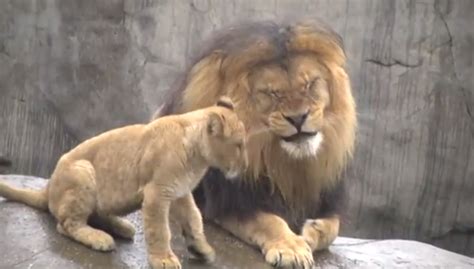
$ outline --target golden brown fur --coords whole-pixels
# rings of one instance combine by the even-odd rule
[[[223,106],[216,106],[179,115],[160,118],[146,125],[133,125],[112,130],[85,141],[61,157],[46,188],[40,191],[18,189],[0,182],[0,195],[12,200],[23,202],[32,206],[49,210],[57,220],[57,229],[61,233],[96,250],[107,251],[114,249],[114,240],[108,233],[87,225],[91,217],[101,222],[108,231],[125,238],[132,238],[135,232],[134,227],[126,220],[118,217],[142,207],[144,219],[145,237],[147,243],[150,262],[154,268],[181,268],[180,263],[170,247],[170,231],[168,225],[168,213],[171,207],[181,226],[190,252],[207,261],[214,261],[215,254],[204,235],[201,215],[195,203],[191,193],[210,165],[234,177],[247,166],[244,125],[232,110],[232,104],[224,100]]]
[[[329,190],[340,180],[340,174],[353,152],[356,124],[356,111],[348,76],[345,70],[345,57],[340,40],[335,34],[319,23],[306,22],[286,26],[264,23],[232,29],[215,39],[210,49],[206,51],[191,68],[181,89],[177,91],[165,113],[185,112],[209,106],[221,96],[228,95],[235,104],[235,110],[250,132],[257,133],[248,140],[249,168],[244,179],[257,184],[264,178],[268,178],[276,191],[278,191],[294,214],[305,216],[309,204],[324,191]],[[316,220],[309,220],[303,228],[302,237],[293,233],[280,218],[271,214],[260,212],[254,219],[246,220],[231,217],[218,221],[226,228],[243,239],[262,248],[268,262],[278,265],[298,265],[297,259],[306,259],[308,249],[304,244],[303,238],[312,250],[326,248],[335,238],[339,230],[339,217],[335,215]],[[274,251],[286,254],[278,259]]]

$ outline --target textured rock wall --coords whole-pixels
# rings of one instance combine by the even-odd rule
[[[474,2],[469,0],[443,1],[426,0],[410,1],[303,0],[177,1],[126,0],[0,0],[0,172],[19,173],[48,176],[60,154],[81,140],[107,129],[130,123],[146,121],[153,110],[160,105],[161,98],[202,41],[215,29],[243,20],[274,19],[289,16],[318,17],[330,24],[344,39],[349,61],[349,69],[359,109],[360,128],[355,159],[346,175],[351,184],[351,200],[350,221],[344,227],[344,234],[372,238],[408,238],[426,241],[460,252],[474,255],[474,213],[472,209],[474,188],[474,67]]]

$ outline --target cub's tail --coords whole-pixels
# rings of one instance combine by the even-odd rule
[[[20,202],[35,208],[43,210],[48,210],[48,191],[47,187],[41,190],[24,189],[13,187],[5,183],[0,182],[0,196],[12,201]]]

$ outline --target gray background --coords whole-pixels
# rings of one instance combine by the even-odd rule
[[[107,129],[130,123],[145,122],[161,102],[162,97],[204,39],[215,29],[243,20],[277,19],[288,15],[320,18],[333,27],[344,39],[349,62],[349,71],[357,101],[360,124],[355,158],[345,176],[350,184],[351,201],[348,222],[343,225],[343,234],[369,238],[407,238],[425,241],[465,254],[474,255],[474,139],[474,0],[443,1],[421,0],[416,1],[322,0],[294,1],[290,0],[190,1],[112,0],[0,0],[0,172],[30,174],[48,177],[60,155],[82,140]],[[7,159],[13,163],[8,168]]]

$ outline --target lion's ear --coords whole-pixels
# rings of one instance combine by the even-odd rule
[[[210,136],[221,136],[223,133],[224,129],[224,125],[223,118],[218,114],[214,112],[212,112],[209,114],[207,126],[207,131]]]
[[[225,96],[221,96],[223,97],[220,97],[216,104],[216,106],[219,106],[227,108],[231,110],[234,110],[234,105],[232,101],[229,97]]]

